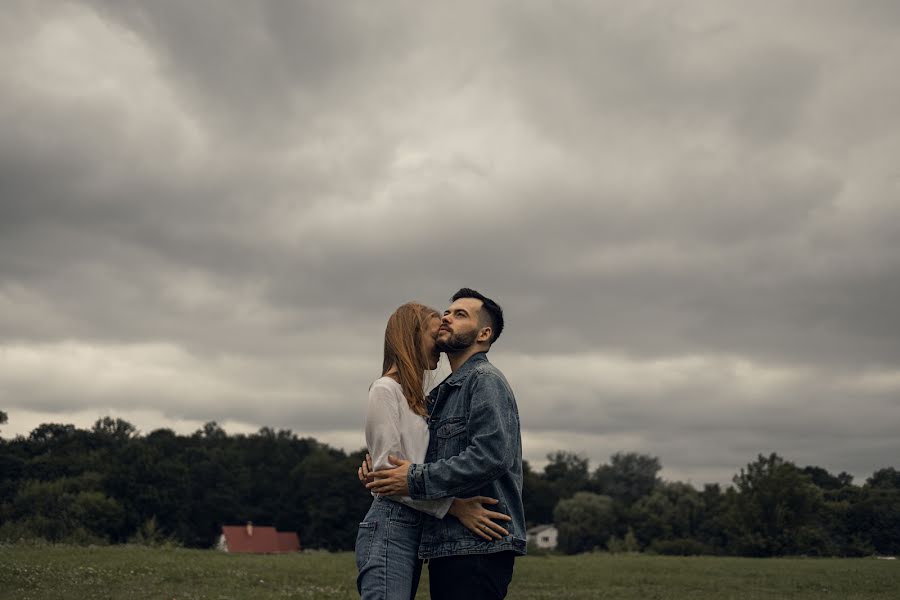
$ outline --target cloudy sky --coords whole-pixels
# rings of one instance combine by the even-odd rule
[[[105,414],[127,419],[144,433],[163,426],[188,434],[212,419],[232,433],[282,427],[351,450],[360,449],[367,384],[379,375],[383,326],[394,307],[413,298],[441,308],[459,286],[477,287],[504,305],[508,328],[489,356],[508,376],[519,400],[526,458],[538,465],[557,448],[580,452],[596,466],[620,449],[659,455],[667,479],[723,483],[761,451],[863,478],[900,457],[900,77],[900,5],[895,0],[759,2],[584,2],[38,2],[12,0],[0,14],[0,408],[8,413],[7,439],[50,421],[87,426]]]

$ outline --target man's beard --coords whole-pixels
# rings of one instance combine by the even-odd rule
[[[436,346],[440,351],[448,353],[455,353],[466,349],[472,346],[475,342],[478,334],[478,330],[474,330],[466,334],[462,333],[452,333],[447,340],[436,339]]]

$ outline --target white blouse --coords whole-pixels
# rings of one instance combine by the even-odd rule
[[[424,418],[414,413],[410,408],[399,383],[391,377],[381,377],[372,384],[369,391],[365,431],[367,447],[375,470],[393,468],[388,459],[388,454],[419,464],[424,463],[429,441],[429,433],[427,424]],[[452,497],[435,500],[414,500],[407,496],[391,496],[390,498],[437,518],[444,518],[452,502]]]

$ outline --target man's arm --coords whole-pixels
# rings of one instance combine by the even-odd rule
[[[467,426],[470,433],[470,444],[458,455],[431,463],[411,464],[405,461],[397,468],[374,473],[374,481],[366,486],[375,492],[408,495],[414,498],[430,500],[450,496],[462,496],[476,492],[484,485],[497,478],[507,469],[514,459],[513,437],[517,429],[513,398],[504,380],[493,373],[478,374],[472,390],[472,402]]]
[[[498,504],[498,499],[482,496],[467,498],[446,498],[438,500],[413,500],[407,497],[403,497],[403,502],[410,506],[416,507],[412,503],[434,504],[452,501],[447,513],[455,517],[468,529],[475,535],[488,541],[500,539],[510,533],[495,521],[512,521],[511,517],[505,514],[489,510],[484,506]],[[364,484],[369,482],[372,471],[371,457],[368,453],[358,469],[358,479]],[[393,457],[388,458],[394,464],[409,464],[409,462]],[[438,519],[444,516],[435,514]]]

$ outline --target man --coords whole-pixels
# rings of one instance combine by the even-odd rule
[[[429,560],[430,592],[433,600],[455,599],[476,600],[505,598],[512,575],[515,555],[525,555],[525,524],[522,500],[522,459],[519,417],[515,398],[503,374],[488,361],[486,354],[500,335],[504,326],[502,309],[494,301],[471,289],[463,288],[452,297],[452,303],[443,316],[437,339],[438,348],[447,354],[453,372],[428,395],[430,440],[425,464],[413,464],[403,460],[391,460],[398,467],[372,473],[366,487],[375,492],[388,495],[407,495],[417,499],[480,496],[495,498],[500,502],[491,509],[509,515],[508,534],[490,541],[476,537],[455,518],[426,519],[419,548],[420,557]]]

